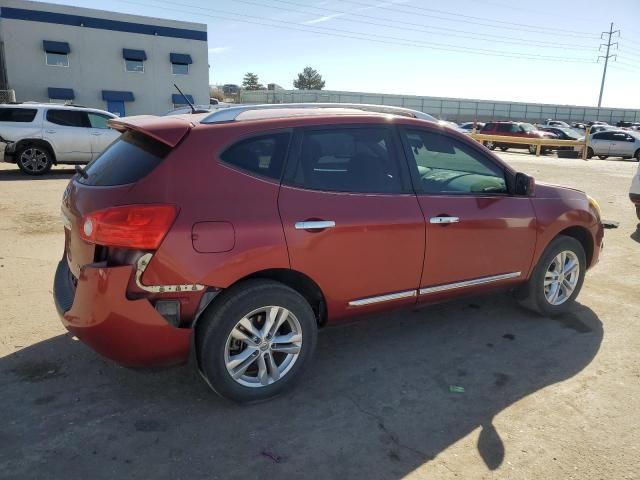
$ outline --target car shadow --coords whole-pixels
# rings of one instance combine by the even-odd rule
[[[21,181],[46,180],[69,179],[76,173],[73,167],[69,168],[66,167],[62,168],[53,168],[46,174],[34,176],[25,174],[16,165],[15,169],[4,169],[0,170],[0,181]]]
[[[101,359],[70,335],[61,335],[33,345],[0,359],[0,381],[2,388],[0,475],[18,478],[264,478],[274,477],[400,479],[478,428],[477,453],[489,470],[498,469],[512,452],[492,419],[522,398],[576,375],[593,360],[603,340],[603,324],[592,310],[577,303],[568,314],[556,319],[539,317],[517,307],[511,299],[501,294],[406,312],[395,313],[321,331],[315,362],[295,389],[278,398],[255,405],[239,406],[216,397],[189,366],[151,372],[125,369]],[[460,466],[451,463],[446,467],[464,477]]]

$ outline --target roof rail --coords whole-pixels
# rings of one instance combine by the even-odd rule
[[[353,103],[289,103],[287,104],[268,104],[244,105],[217,110],[204,118],[199,122],[205,124],[235,121],[240,114],[244,112],[256,110],[318,108],[325,108],[329,109],[333,108],[354,109],[369,112],[392,114],[436,122],[436,118],[426,113],[406,108],[386,105],[357,104]]]

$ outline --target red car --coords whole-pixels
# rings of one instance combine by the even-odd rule
[[[425,304],[496,289],[514,290],[520,301],[546,316],[565,312],[580,291],[586,270],[597,262],[604,238],[597,203],[578,190],[542,184],[510,167],[477,142],[436,123],[420,119],[419,113],[391,107],[311,107],[307,106],[234,107],[207,114],[170,117],[128,117],[110,122],[123,136],[71,180],[63,195],[62,213],[65,224],[65,248],[55,276],[54,298],[65,328],[101,354],[126,366],[158,366],[186,362],[193,351],[200,372],[215,391],[236,401],[260,400],[278,394],[301,376],[315,349],[318,328],[353,316]]]
[[[507,136],[525,138],[543,138],[556,139],[558,136],[550,132],[537,130],[532,124],[522,122],[500,121],[486,123],[479,133],[481,134]],[[530,145],[517,143],[499,143],[491,141],[484,141],[484,145],[491,150],[499,147],[502,151],[506,151],[510,148],[515,148],[526,149],[532,154],[536,154],[537,145],[533,144]],[[548,149],[543,148],[541,152],[546,152]]]

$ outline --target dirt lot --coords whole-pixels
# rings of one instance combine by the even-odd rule
[[[321,332],[315,364],[297,390],[273,401],[248,407],[234,406],[211,393],[191,368],[184,367],[152,372],[127,370],[104,360],[66,334],[56,315],[51,293],[55,264],[62,254],[63,238],[59,209],[62,192],[72,172],[58,167],[44,179],[27,179],[11,165],[0,165],[0,426],[0,478],[187,478],[393,478],[631,479],[640,477],[640,228],[626,193],[637,162],[568,160],[516,154],[502,154],[515,167],[537,178],[586,190],[600,201],[605,218],[621,222],[619,228],[607,231],[601,263],[588,274],[578,306],[561,319],[540,318],[519,308],[506,295],[469,299],[408,313],[393,314]],[[450,385],[464,386],[464,393],[451,393]]]

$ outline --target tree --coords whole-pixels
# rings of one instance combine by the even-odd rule
[[[325,85],[325,81],[322,80],[322,76],[314,69],[311,67],[305,67],[303,72],[299,73],[297,80],[294,80],[293,83],[294,87],[301,90],[321,90]]]
[[[259,83],[258,75],[250,72],[245,74],[243,81],[242,86],[245,90],[262,90],[266,87]]]

